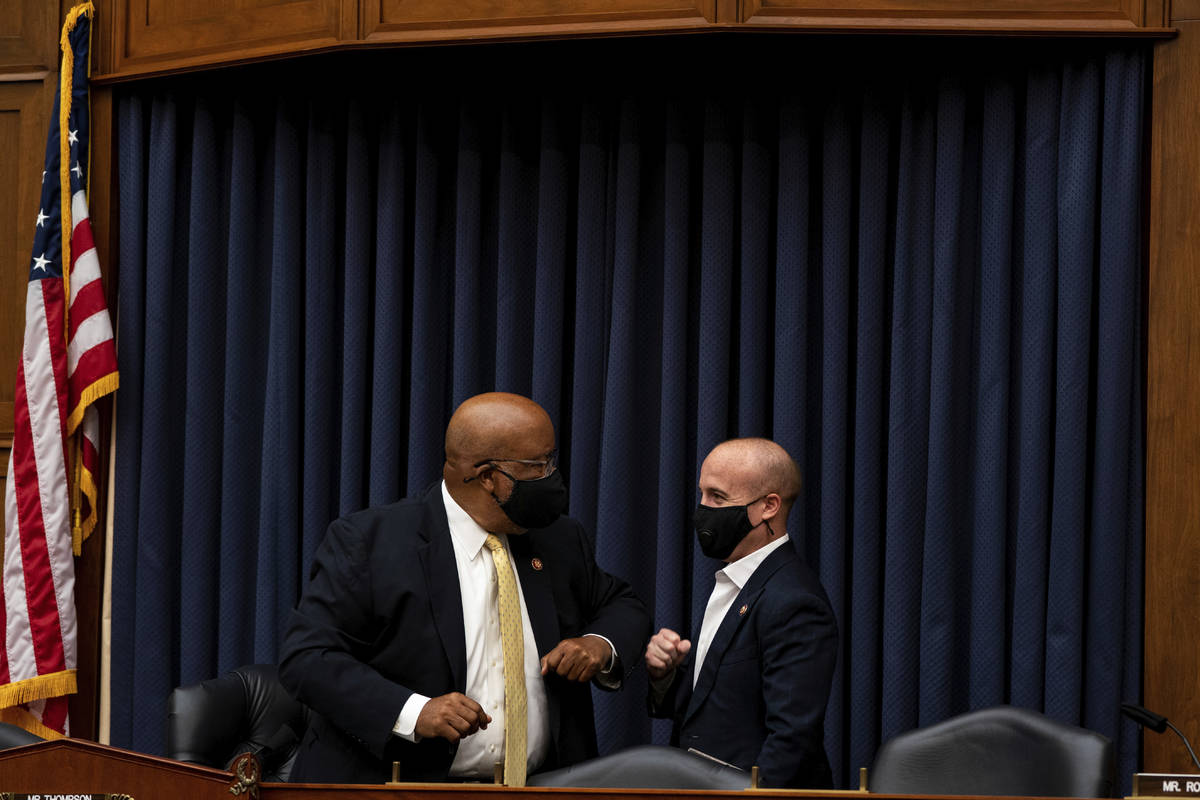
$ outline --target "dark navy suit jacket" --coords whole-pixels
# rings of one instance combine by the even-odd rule
[[[684,749],[693,748],[746,770],[757,764],[762,786],[827,789],[833,783],[823,741],[824,717],[837,656],[838,638],[836,623],[825,592],[814,572],[798,557],[790,541],[773,551],[752,574],[718,627],[693,690],[693,664],[690,659],[678,669],[666,697],[658,704],[651,702],[651,714],[674,719],[673,742]]]
[[[466,653],[461,593],[440,483],[422,497],[356,513],[333,522],[315,556],[308,585],[291,616],[283,643],[280,676],[285,686],[316,713],[303,739],[291,781],[383,783],[391,778],[391,762],[401,762],[401,780],[445,780],[457,746],[437,737],[411,743],[390,734],[402,707],[414,691],[432,697],[466,689]],[[565,638],[596,632],[610,639],[625,665],[637,665],[651,629],[645,607],[626,584],[598,568],[580,524],[562,516],[549,527],[508,537],[540,658]],[[551,746],[544,769],[567,765],[597,755],[590,685],[551,676],[546,677]]]

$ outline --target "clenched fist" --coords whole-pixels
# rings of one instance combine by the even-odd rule
[[[597,636],[584,636],[563,640],[549,653],[541,659],[541,674],[544,676],[551,672],[572,681],[587,682],[608,665],[612,655],[611,647],[604,639]]]
[[[663,627],[649,641],[645,655],[645,662],[649,676],[654,680],[658,680],[670,674],[682,661],[691,648],[691,641],[682,638],[674,631]]]
[[[415,733],[424,738],[440,737],[455,742],[481,729],[485,729],[492,719],[477,702],[461,693],[455,692],[429,699],[421,711],[415,724]]]

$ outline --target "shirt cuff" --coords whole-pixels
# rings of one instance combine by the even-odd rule
[[[615,647],[609,639],[601,634],[593,633],[586,633],[582,636],[591,636],[602,639],[610,646],[610,659],[608,664],[600,670],[600,674],[607,674],[611,672],[616,663],[617,655]]]
[[[414,692],[405,703],[392,730],[393,735],[415,743],[421,741],[421,736],[415,733],[415,726],[420,713],[430,698]]]
[[[614,690],[620,688],[623,677],[618,673],[614,675],[614,669],[617,663],[618,655],[612,642],[605,636],[595,633],[586,633],[582,636],[593,636],[606,642],[610,648],[610,659],[607,665],[597,672],[593,679],[601,687]]]

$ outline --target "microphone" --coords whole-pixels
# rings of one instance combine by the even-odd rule
[[[1198,771],[1200,771],[1200,763],[1186,736],[1164,716],[1154,713],[1143,707],[1128,703],[1121,703],[1121,712],[1138,724],[1157,733],[1162,733],[1169,727],[1180,737],[1188,751],[1190,756]]]

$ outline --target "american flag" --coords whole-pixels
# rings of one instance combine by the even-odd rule
[[[89,133],[88,72],[92,3],[85,3],[68,13],[61,37],[62,66],[48,139],[26,300],[24,339],[15,388],[13,441],[5,487],[5,527],[0,628],[6,639],[0,654],[0,721],[16,724],[48,739],[69,734],[67,696],[76,690],[76,623],[73,556],[95,524],[99,418],[93,402],[117,388],[115,347],[88,216],[86,196]]]

